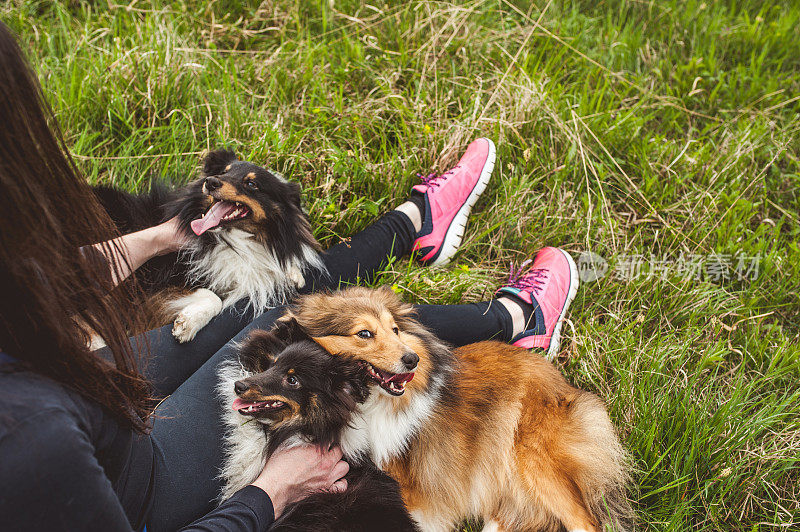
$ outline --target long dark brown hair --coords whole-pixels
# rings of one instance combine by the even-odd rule
[[[134,348],[126,337],[135,313],[130,312],[137,292],[131,283],[112,290],[110,267],[121,271],[120,264],[98,260],[99,253],[87,253],[83,246],[107,241],[118,235],[69,155],[64,140],[36,79],[9,28],[0,21],[0,348],[19,362],[18,366],[37,372],[57,381],[100,404],[124,424],[138,431],[146,431],[150,405],[148,385],[137,369]],[[87,346],[86,325],[104,340],[113,356],[113,363],[93,354]],[[106,256],[118,256],[112,242],[102,245]]]

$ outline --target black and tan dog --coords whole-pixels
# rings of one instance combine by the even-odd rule
[[[226,403],[233,407],[226,417],[229,429],[226,449],[227,453],[222,475],[225,485],[222,500],[254,480],[270,456],[281,446],[310,442],[325,447],[337,444],[359,403],[363,403],[369,395],[368,376],[363,363],[332,356],[302,332],[295,322],[289,321],[270,332],[254,331],[242,345],[238,363],[223,369],[220,391]],[[355,532],[412,531],[416,528],[403,502],[397,482],[374,466],[369,460],[354,461],[347,476],[348,488],[344,493],[318,493],[290,506],[270,530],[277,532],[299,531],[316,532]]]
[[[258,313],[272,306],[287,302],[304,283],[304,276],[315,271],[324,275],[325,268],[318,255],[320,247],[312,234],[308,218],[301,206],[300,186],[260,166],[238,159],[232,151],[216,150],[205,156],[201,178],[176,191],[155,185],[148,194],[135,195],[106,187],[95,187],[95,194],[122,234],[141,230],[177,216],[183,230],[190,238],[190,244],[180,253],[153,258],[136,272],[137,280],[152,297],[148,309],[152,316],[151,327],[174,320],[173,334],[181,342],[188,341],[224,308],[243,300]]]
[[[486,531],[541,531],[598,532],[608,525],[623,531],[629,524],[630,509],[626,496],[626,456],[600,398],[569,385],[558,370],[538,354],[499,342],[482,342],[455,349],[448,348],[414,318],[413,306],[402,303],[391,291],[353,288],[341,292],[304,296],[289,313],[316,342],[349,366],[353,359],[367,363],[372,392],[364,403],[358,403],[356,413],[342,437],[342,449],[348,457],[367,456],[400,482],[404,500],[422,531],[449,531],[464,518],[483,518]]]

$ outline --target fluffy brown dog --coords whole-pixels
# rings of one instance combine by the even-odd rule
[[[354,288],[336,293],[305,296],[289,313],[326,351],[366,362],[373,385],[371,396],[359,408],[350,427],[343,436],[342,448],[349,457],[366,454],[399,481],[405,501],[423,531],[446,531],[465,518],[484,518],[485,530],[599,531],[607,524],[618,530],[626,529],[631,512],[626,497],[626,456],[600,398],[570,386],[557,369],[537,354],[499,342],[482,342],[452,350],[415,320],[413,307],[400,301],[391,291]]]

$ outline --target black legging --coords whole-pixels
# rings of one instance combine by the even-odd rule
[[[251,330],[268,328],[284,313],[282,308],[271,310],[254,319],[245,312],[235,308],[221,314],[199,332],[193,341],[180,345],[171,336],[171,325],[147,333],[151,355],[144,371],[153,383],[157,393],[165,398],[158,407],[151,436],[156,450],[153,505],[147,528],[148,532],[173,531],[212,510],[222,484],[217,477],[222,460],[223,425],[220,420],[224,410],[231,407],[221,403],[215,391],[219,364],[236,356],[235,342],[242,341]],[[392,211],[374,224],[345,242],[335,245],[322,255],[330,275],[308,277],[306,291],[335,288],[342,283],[356,283],[359,279],[369,279],[390,257],[399,257],[409,252],[414,241],[414,230],[409,218],[397,211]],[[465,305],[417,305],[419,320],[443,339],[455,345],[462,345],[488,339],[510,340],[512,327],[511,317],[501,304],[492,301]]]

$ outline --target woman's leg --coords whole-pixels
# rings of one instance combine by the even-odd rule
[[[163,398],[174,392],[179,386],[202,366],[212,355],[218,351],[244,328],[253,321],[253,314],[244,301],[225,310],[200,330],[192,341],[180,344],[172,334],[172,323],[147,332],[142,336],[130,338],[135,350],[139,354],[140,370],[152,384],[154,393],[157,398]]]
[[[506,307],[497,300],[486,302],[456,305],[416,305],[418,320],[431,330],[441,339],[455,346],[461,346],[485,340],[510,341],[514,332],[512,318]]]
[[[143,356],[143,372],[153,385],[156,397],[163,398],[172,393],[230,340],[252,322],[252,315],[233,309],[221,314],[199,332],[194,341],[186,343],[177,343],[171,333],[171,325],[149,331],[146,335],[146,342],[139,345],[139,351],[146,354],[145,345],[149,347],[150,357]],[[510,341],[514,329],[510,314],[506,307],[495,301],[460,305],[430,305],[418,307],[421,321],[440,333],[442,339],[455,345],[462,345],[486,339]]]
[[[306,278],[306,284],[300,293],[309,293],[322,290],[338,288],[341,284],[353,284],[361,280],[371,282],[375,273],[393,258],[398,258],[410,253],[417,233],[408,215],[398,210],[394,210],[384,215],[370,226],[323,252],[321,257],[327,269],[327,275],[315,271]]]

